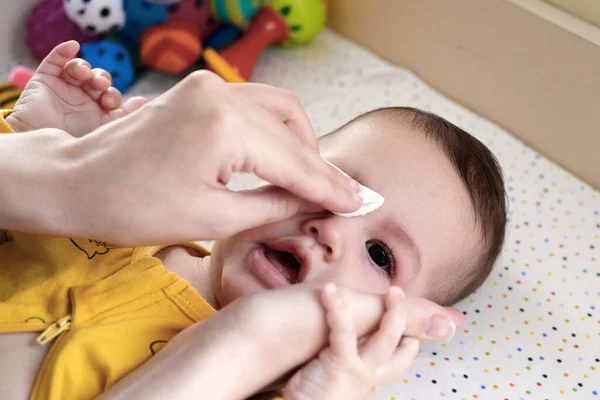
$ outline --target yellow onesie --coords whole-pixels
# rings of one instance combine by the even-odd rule
[[[98,241],[79,238],[58,238],[4,230],[0,230],[0,333],[35,331],[42,332],[37,340],[51,347],[39,371],[30,399],[93,399],[155,354],[174,336],[195,322],[209,317],[216,312],[187,282],[165,268],[161,261],[153,256],[163,247],[122,248]],[[0,112],[0,133],[12,132],[4,119],[6,112]],[[208,255],[207,251],[190,243],[201,256]]]

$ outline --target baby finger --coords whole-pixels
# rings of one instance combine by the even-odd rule
[[[357,335],[350,311],[341,293],[334,284],[330,283],[325,286],[322,295],[322,303],[327,312],[326,317],[330,331],[329,336],[329,344],[333,355],[342,360],[346,360],[357,357],[358,353],[357,348]]]
[[[363,347],[360,352],[361,357],[368,366],[375,368],[387,361],[393,354],[399,343],[406,328],[407,322],[407,317],[404,292],[398,287],[393,286],[389,290],[385,297],[386,311],[381,320],[379,328],[371,337]]]

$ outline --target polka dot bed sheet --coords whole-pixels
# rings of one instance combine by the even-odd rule
[[[477,399],[600,399],[600,235],[600,194],[587,185],[534,151],[502,129],[434,91],[409,71],[391,65],[359,46],[330,31],[326,31],[311,46],[295,49],[269,49],[262,57],[254,75],[254,80],[292,89],[304,105],[319,136],[326,134],[359,114],[378,107],[397,105],[416,107],[439,114],[479,138],[495,153],[503,167],[510,204],[508,232],[502,254],[489,278],[481,288],[456,306],[468,319],[468,324],[448,343],[433,343],[422,349],[416,362],[407,374],[378,399],[384,400]],[[240,177],[234,186],[240,188],[246,187],[248,177]]]
[[[326,29],[311,45],[295,49],[269,48],[260,58],[252,80],[292,89],[303,103],[318,135],[326,134],[361,113],[379,107],[397,105],[417,107],[439,114],[482,140],[497,156],[503,168],[510,202],[509,226],[502,254],[489,278],[481,288],[456,306],[468,319],[468,324],[448,343],[432,343],[422,349],[413,367],[387,391],[379,396],[380,400],[479,399],[600,399],[600,251],[600,194],[587,185],[526,146],[507,132],[439,94],[408,71],[391,65],[366,50]],[[147,72],[134,86],[128,95],[156,96],[176,83],[177,79]],[[3,60],[0,73],[6,78],[11,67],[19,63],[34,66],[25,53]],[[255,181],[251,176],[237,175],[230,186],[234,189],[244,189]]]

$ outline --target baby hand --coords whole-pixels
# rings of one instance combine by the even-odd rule
[[[26,86],[7,121],[15,131],[25,131],[46,128],[55,128],[63,130],[74,136],[82,136],[111,121],[133,112],[148,101],[144,98],[132,98],[119,108],[122,97],[120,92],[112,86],[112,76],[104,69],[91,69],[90,64],[81,59],[71,59],[78,53],[80,46],[74,40],[57,45],[42,62]]]
[[[327,313],[327,322],[330,330],[329,337],[329,346],[293,376],[286,386],[284,396],[285,400],[308,400],[353,399],[360,400],[374,398],[380,390],[401,376],[413,362],[418,352],[419,344],[418,339],[408,338],[401,338],[406,327],[407,315],[403,291],[397,287],[391,287],[385,298],[386,311],[383,316],[378,330],[360,347],[351,314],[340,291],[332,284],[328,284],[323,291],[321,300]]]

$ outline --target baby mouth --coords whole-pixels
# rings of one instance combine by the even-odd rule
[[[298,283],[298,279],[301,267],[301,263],[298,260],[295,255],[289,252],[275,250],[266,246],[265,247],[264,254],[266,259],[276,268],[277,268],[290,284],[294,284]]]

